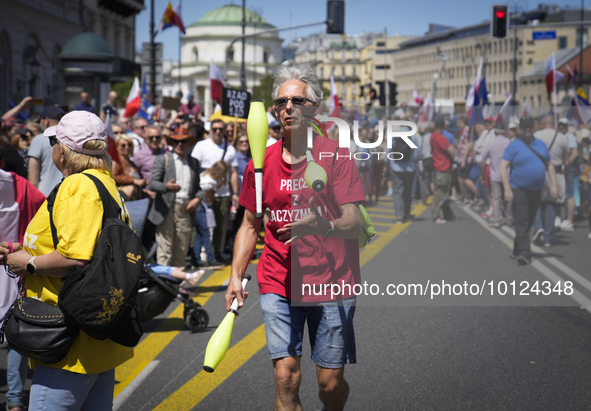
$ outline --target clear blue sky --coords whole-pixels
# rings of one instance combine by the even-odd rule
[[[503,4],[503,1],[485,0],[350,0],[345,3],[345,28],[347,33],[358,34],[364,31],[383,31],[386,27],[388,35],[423,35],[428,29],[429,22],[458,27],[474,24],[489,19],[492,4]],[[257,11],[270,23],[279,28],[322,21],[326,19],[326,1],[319,0],[279,1],[273,0],[246,0],[246,7]],[[186,27],[211,10],[232,3],[232,0],[216,0],[212,1],[192,0],[181,0],[181,16]],[[174,26],[156,35],[156,42],[164,42],[164,59],[175,61],[178,57],[178,42],[179,30]],[[145,0],[146,9],[136,17],[136,50],[140,52],[142,42],[149,42],[150,0]],[[529,3],[528,9],[534,9],[540,2],[580,9],[581,0],[532,0],[528,2],[520,1],[521,5]],[[324,31],[324,25],[309,28],[280,32],[280,37],[287,41],[293,36],[301,37],[312,33]],[[155,23],[157,27],[169,0],[155,0]],[[591,7],[591,0],[586,0],[586,7]],[[241,5],[241,0],[233,0],[234,4]],[[172,0],[173,8],[179,0]]]

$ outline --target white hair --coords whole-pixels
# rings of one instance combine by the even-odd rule
[[[289,60],[278,66],[273,75],[274,81],[272,95],[273,100],[277,98],[278,88],[284,83],[290,80],[296,80],[304,82],[307,86],[307,98],[319,105],[323,100],[323,92],[319,82],[319,78],[315,71],[310,67],[304,64],[296,64],[293,60]]]

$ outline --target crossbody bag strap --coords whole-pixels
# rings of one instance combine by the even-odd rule
[[[225,161],[224,160],[227,150],[229,144],[226,140],[225,142],[225,145],[223,153],[221,160],[221,161]]]
[[[558,130],[556,130],[555,134],[551,143],[548,149],[549,153],[551,149],[554,144],[555,141],[558,133]]]
[[[47,198],[47,208],[49,215],[51,232],[53,241],[54,249],[57,249],[58,241],[57,230],[54,223],[53,216],[53,210],[56,196],[59,189],[62,183],[66,177],[64,177],[53,189],[49,196]]]
[[[541,155],[530,146],[525,140],[520,137],[519,140],[523,142],[541,161],[546,169],[546,162]]]

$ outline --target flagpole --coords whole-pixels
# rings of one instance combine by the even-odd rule
[[[153,96],[156,97],[156,69],[155,46],[155,34],[154,29],[155,25],[154,20],[154,0],[151,0],[150,21],[150,58],[151,80],[151,84],[150,91]]]
[[[553,76],[553,86],[554,102],[553,107],[554,105],[554,111],[555,129],[557,129],[557,101],[556,74],[556,67],[554,67]]]
[[[178,81],[179,97],[182,93],[181,88],[181,31],[179,28],[178,39],[179,43],[178,50]],[[179,10],[182,10],[182,5],[180,0],[179,1]]]

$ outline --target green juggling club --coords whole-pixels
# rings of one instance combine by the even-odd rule
[[[317,164],[313,158],[311,148],[306,148],[307,165],[305,173],[304,178],[308,187],[311,187],[314,191],[319,192],[324,189],[327,182],[327,174],[323,167]]]

